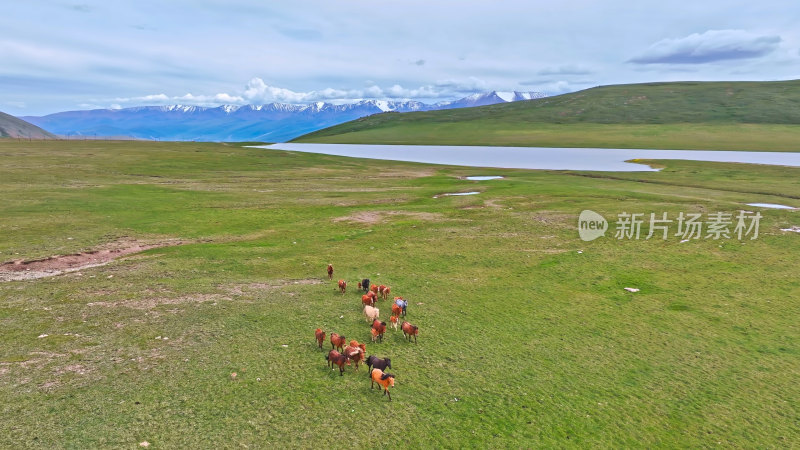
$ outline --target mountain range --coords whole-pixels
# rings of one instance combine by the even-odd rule
[[[800,151],[800,80],[781,81],[661,82],[600,86],[576,92],[525,102],[506,103],[444,111],[425,111],[402,114],[378,114],[331,127],[297,138],[295,142],[366,144],[474,145],[556,147],[751,150]]]
[[[0,112],[0,138],[14,138],[37,139],[54,139],[57,137],[40,128],[25,121],[5,113]]]
[[[104,137],[118,137],[123,136],[141,139],[213,141],[255,141],[282,142],[324,128],[374,114],[393,112],[427,111],[481,106],[541,98],[547,95],[537,92],[511,92],[493,91],[486,93],[474,94],[459,100],[429,104],[413,101],[364,100],[354,103],[340,105],[323,102],[300,105],[277,103],[258,105],[206,107],[182,105],[144,106],[119,109],[102,109],[60,112],[44,116],[25,116],[21,118],[54,134],[63,136]]]

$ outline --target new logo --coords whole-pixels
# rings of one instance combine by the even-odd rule
[[[608,228],[608,223],[604,217],[597,213],[591,210],[583,210],[580,214],[578,224],[578,229],[580,237],[583,241],[591,241],[599,237],[604,236]]]

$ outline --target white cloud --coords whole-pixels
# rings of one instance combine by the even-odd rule
[[[631,59],[630,62],[638,64],[701,64],[719,61],[757,58],[768,54],[774,51],[781,41],[781,37],[776,35],[760,35],[741,30],[710,30],[703,33],[695,33],[683,38],[673,39],[664,39],[655,43],[641,55]]]
[[[376,85],[372,85],[374,86],[370,86],[364,90],[365,97],[374,98],[380,98],[384,96],[384,94],[383,89]]]
[[[369,0],[281,2],[250,0],[173,0],[168,7],[160,0],[106,2],[71,0],[61,1],[8,2],[0,17],[0,99],[26,102],[25,114],[42,114],[73,108],[78,104],[122,105],[183,103],[200,105],[260,103],[275,101],[302,103],[355,99],[414,98],[425,102],[458,98],[479,91],[519,89],[519,80],[537,80],[532,90],[547,84],[558,90],[585,80],[593,85],[683,79],[795,79],[800,70],[800,34],[795,19],[800,11],[797,0],[711,0],[685,3],[679,8],[668,2],[645,1],[632,8],[630,1],[610,0],[602,2],[579,0],[546,3],[511,0],[498,7],[496,2],[425,1],[382,2],[378,9]],[[253,76],[260,76],[263,82],[240,87]],[[163,93],[168,97],[140,97],[145,93]],[[729,60],[736,64],[697,64]],[[732,69],[749,71],[747,75],[733,75]],[[195,95],[181,99],[188,90]],[[689,68],[697,72],[675,72]]]
[[[549,67],[541,70],[537,72],[538,75],[545,76],[552,76],[589,75],[593,73],[593,71],[586,67],[578,65],[573,65],[569,64],[555,67]]]
[[[242,96],[249,101],[255,103],[285,102],[286,103],[300,103],[310,101],[311,94],[292,91],[288,89],[281,88],[268,85],[260,78],[253,78],[248,82],[246,87]]]
[[[363,99],[394,99],[417,98],[437,98],[459,92],[459,90],[450,89],[450,85],[435,86],[429,85],[412,88],[406,88],[398,84],[385,88],[375,85],[362,89],[349,89],[327,88],[303,92],[296,91],[285,88],[269,85],[260,78],[253,78],[247,84],[241,96],[247,103],[269,103],[273,102],[296,103],[307,103],[319,101],[342,102]]]
[[[214,101],[219,103],[230,104],[240,104],[245,100],[239,96],[233,96],[225,93],[221,93],[214,96]]]
[[[440,80],[435,83],[435,87],[445,90],[449,90],[455,92],[472,92],[486,90],[488,87],[487,83],[483,80],[475,77],[468,77],[464,79],[450,79]]]
[[[595,83],[584,81],[573,81],[553,79],[549,80],[540,80],[524,81],[519,84],[528,87],[528,90],[532,90],[545,93],[551,95],[555,95],[567,93],[591,87]]]
[[[251,79],[240,93],[218,93],[214,95],[196,95],[189,93],[179,96],[169,96],[162,93],[142,96],[112,99],[117,104],[169,104],[174,103],[206,106],[226,104],[244,105],[249,104],[281,103],[302,104],[323,101],[334,103],[352,102],[364,99],[425,99],[458,98],[467,93],[479,92],[487,89],[487,83],[479,79],[472,77],[461,80],[443,80],[431,85],[426,85],[413,88],[407,88],[397,84],[384,88],[374,84],[362,89],[347,89],[327,88],[305,92],[269,85],[262,79],[257,77]]]
[[[141,100],[146,101],[164,101],[169,100],[168,96],[162,93],[163,94],[149,95],[140,98]]]

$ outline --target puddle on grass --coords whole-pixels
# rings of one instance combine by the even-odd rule
[[[433,196],[433,198],[437,198],[445,196],[462,196],[475,195],[481,193],[478,191],[473,191],[469,192],[450,193],[446,193],[440,194]]]
[[[751,206],[753,206],[765,208],[778,209],[789,209],[793,210],[798,208],[793,207],[785,205],[768,203],[749,203],[746,205]]]
[[[467,180],[480,181],[493,180],[498,179],[502,179],[505,177],[501,176],[468,176],[464,178]]]

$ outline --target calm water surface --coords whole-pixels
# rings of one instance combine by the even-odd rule
[[[656,171],[647,165],[624,162],[634,159],[690,160],[699,161],[749,163],[800,167],[800,153],[778,152],[716,151],[690,150],[605,149],[587,148],[496,147],[464,146],[359,145],[351,144],[316,144],[283,143],[259,147],[261,148],[316,153],[350,157],[478,167],[559,170],[604,171]]]

